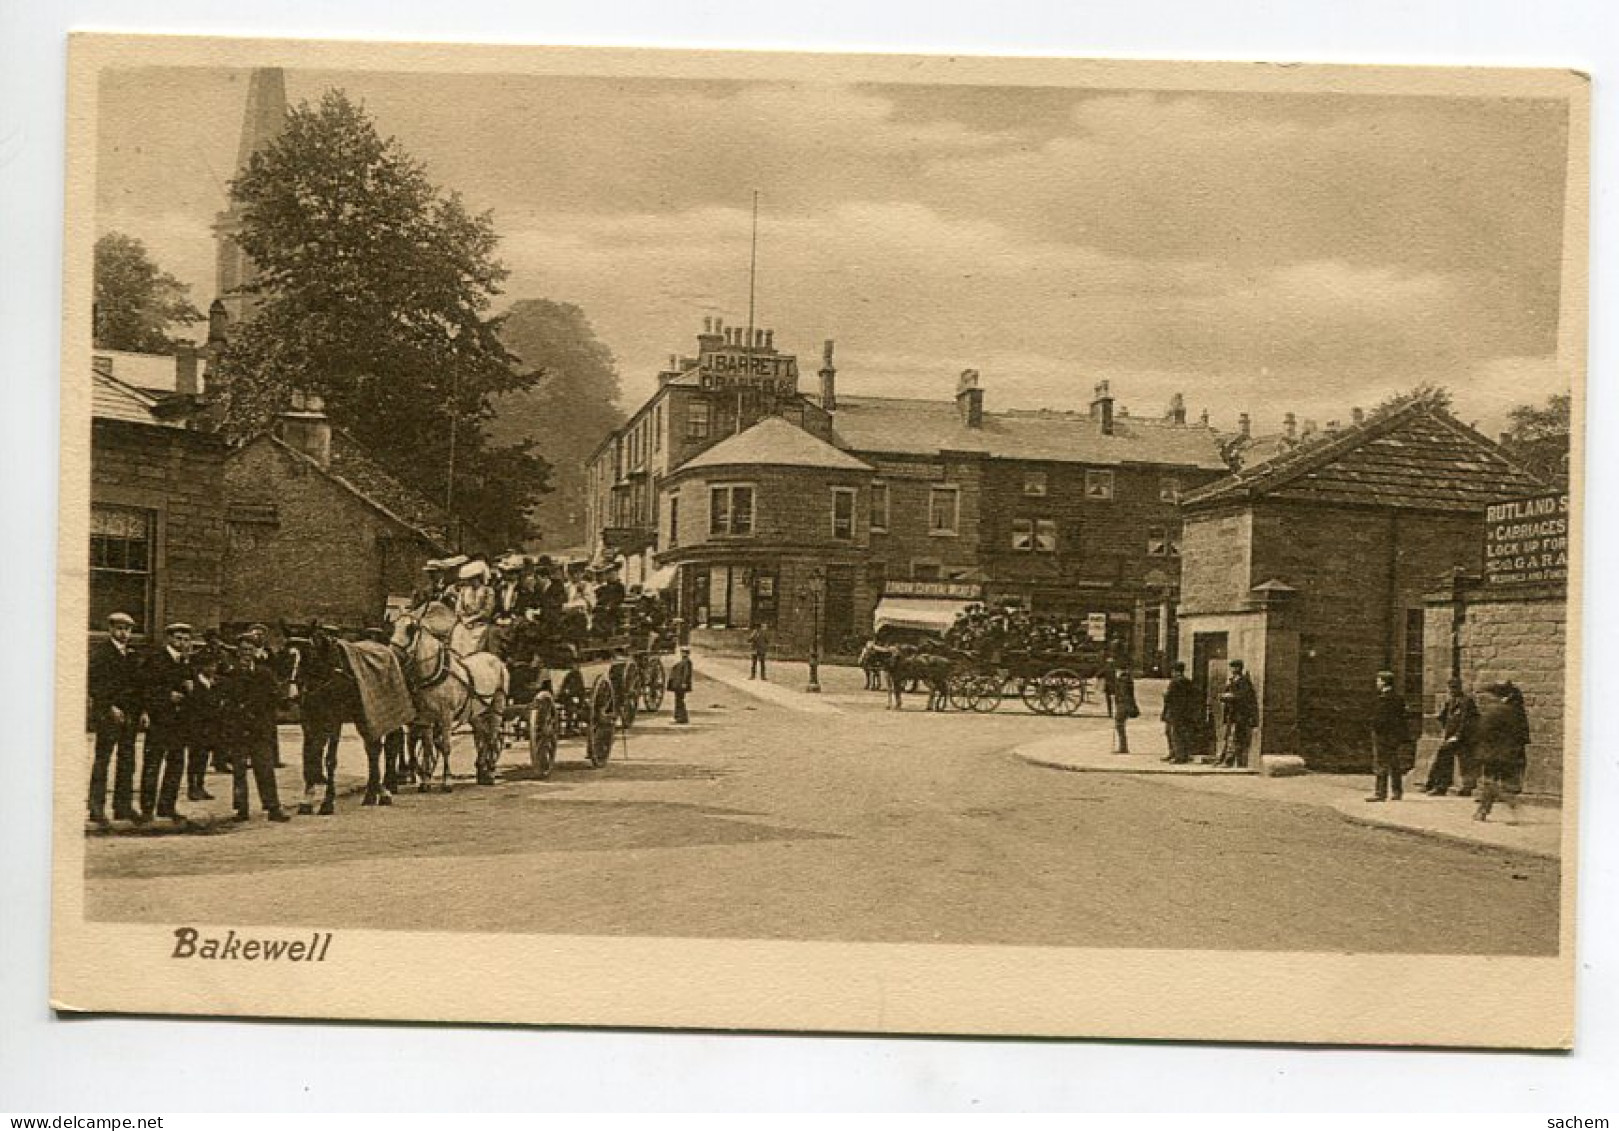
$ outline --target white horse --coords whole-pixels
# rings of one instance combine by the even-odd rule
[[[492,784],[501,748],[501,726],[510,686],[509,670],[501,659],[488,651],[461,656],[441,639],[440,629],[447,631],[456,625],[454,613],[441,603],[433,602],[419,613],[405,612],[396,619],[390,643],[401,652],[406,675],[417,710],[416,726],[426,729],[441,764],[441,790],[449,792],[451,737],[456,726],[470,723],[477,751],[476,770],[479,784]],[[429,789],[430,767],[423,774],[418,790]]]

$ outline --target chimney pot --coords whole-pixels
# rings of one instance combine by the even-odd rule
[[[209,307],[207,345],[211,347],[223,347],[227,339],[229,316],[225,305],[221,300],[216,298]]]
[[[773,329],[767,329],[765,332],[765,349],[774,351],[773,338]]]
[[[713,320],[711,316],[705,316],[703,322],[703,331],[705,335],[712,333],[712,324]]]
[[[1243,438],[1249,438],[1251,435],[1251,422],[1250,415],[1246,412],[1239,414],[1238,420],[1239,432]]]
[[[1359,425],[1363,423],[1365,418],[1364,410],[1360,407],[1354,407],[1352,410],[1352,420],[1355,425]]]
[[[1172,395],[1170,405],[1169,418],[1173,424],[1184,425],[1186,421],[1186,411],[1183,393],[1177,392]]]
[[[321,468],[326,469],[330,466],[332,432],[330,422],[324,412],[324,401],[320,395],[294,391],[291,396],[289,409],[278,416],[277,423],[277,434],[284,443],[314,460]]]
[[[1210,422],[1210,414],[1208,409],[1204,408],[1200,413],[1200,421],[1201,425],[1207,427]]]
[[[1109,381],[1104,379],[1095,385],[1095,395],[1090,407],[1092,419],[1099,421],[1102,434],[1111,436],[1114,432],[1114,404],[1110,389]]]
[[[1302,428],[1302,436],[1308,437],[1314,434],[1317,430],[1317,424],[1315,420],[1308,418],[1304,420]]]
[[[1294,412],[1289,412],[1284,415],[1284,432],[1287,439],[1292,440],[1296,438],[1297,426],[1297,420]]]
[[[819,371],[821,408],[828,413],[836,412],[836,371],[833,360],[834,348],[834,340],[828,339],[824,341],[822,367]]]

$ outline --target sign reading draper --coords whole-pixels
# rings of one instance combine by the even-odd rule
[[[1536,585],[1566,585],[1568,569],[1568,494],[1560,493],[1494,504],[1487,508],[1484,541],[1484,578],[1487,586]]]

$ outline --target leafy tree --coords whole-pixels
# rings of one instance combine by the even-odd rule
[[[110,232],[97,239],[94,250],[94,314],[93,343],[98,348],[154,353],[170,352],[184,341],[169,335],[170,327],[201,322],[205,316],[187,299],[189,288],[154,262],[141,240],[119,232]]]
[[[230,188],[244,218],[237,241],[254,263],[256,278],[243,290],[258,297],[249,319],[234,331],[221,362],[226,431],[241,437],[263,430],[296,389],[323,395],[334,425],[346,429],[395,474],[433,500],[452,498],[456,514],[494,544],[520,541],[530,531],[527,508],[548,489],[549,465],[525,443],[496,447],[485,434],[493,397],[531,387],[537,378],[501,345],[497,320],[485,315],[507,272],[495,256],[497,240],[489,214],[470,215],[457,194],[441,192],[395,139],[382,137],[364,110],[340,91],[328,91],[317,105],[302,104],[290,113],[277,140],[257,152]]]
[[[1518,406],[1510,411],[1506,445],[1510,452],[1530,470],[1550,482],[1559,483],[1567,481],[1571,439],[1571,394],[1559,393],[1550,396],[1543,406]]]
[[[539,501],[531,512],[542,544],[551,549],[577,545],[585,539],[586,465],[596,446],[625,419],[615,404],[621,388],[613,354],[598,338],[586,314],[576,305],[541,298],[517,301],[503,317],[500,333],[503,343],[529,367],[541,371],[535,387],[497,397],[488,430],[490,437],[509,444],[530,441],[540,444],[555,469],[555,491]]]

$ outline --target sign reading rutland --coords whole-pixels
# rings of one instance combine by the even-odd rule
[[[1568,493],[1555,493],[1495,504],[1487,507],[1484,540],[1484,579],[1488,587],[1531,585],[1566,586],[1568,571]]]

